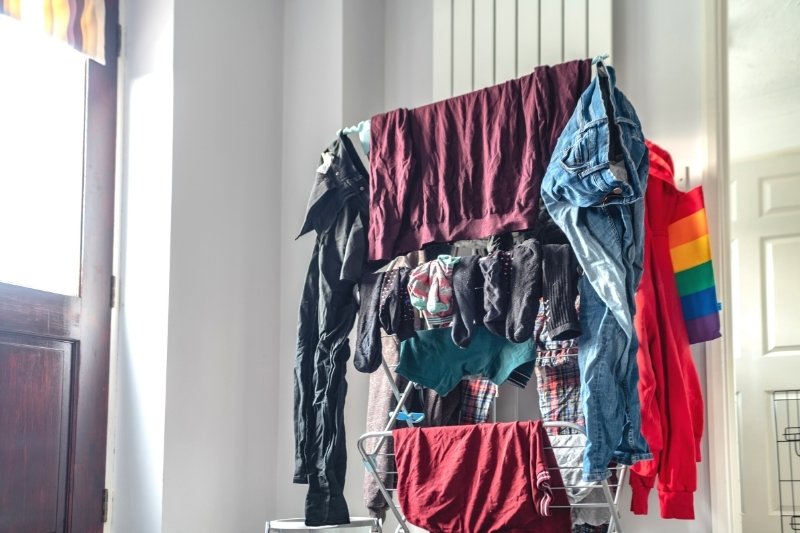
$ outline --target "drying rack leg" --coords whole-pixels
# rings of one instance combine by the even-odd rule
[[[611,516],[608,533],[623,533],[615,496],[611,492],[607,480],[603,480],[601,484],[609,509]],[[620,482],[617,488],[617,496],[618,496],[622,486]]]
[[[392,497],[381,478],[374,460],[373,454],[368,454],[365,446],[365,442],[370,439],[380,439],[381,444],[386,439],[391,437],[391,432],[386,431],[384,432],[373,432],[362,435],[357,442],[357,448],[367,471],[375,478],[379,489],[386,502],[399,524],[397,531],[401,531],[404,533],[410,533],[404,517],[396,505]],[[376,451],[380,449],[380,443],[375,449]]]

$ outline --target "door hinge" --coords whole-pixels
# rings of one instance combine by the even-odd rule
[[[110,281],[110,299],[109,303],[111,308],[115,308],[117,304],[117,279],[115,275],[112,275]]]
[[[106,488],[103,489],[102,504],[102,522],[105,523],[108,521],[108,517],[109,495],[109,490]]]

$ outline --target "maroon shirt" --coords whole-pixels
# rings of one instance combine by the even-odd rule
[[[371,121],[369,260],[390,259],[398,255],[420,249],[427,243],[480,238],[505,232],[533,228],[537,219],[540,185],[558,137],[574,111],[579,98],[591,81],[591,60],[581,60],[536,69],[532,74],[491,87],[414,109],[399,109],[373,117]]]
[[[570,511],[558,465],[541,421],[535,421],[404,429],[393,431],[397,472],[397,494],[401,509],[408,522],[429,531],[447,533],[562,533],[571,531]]]

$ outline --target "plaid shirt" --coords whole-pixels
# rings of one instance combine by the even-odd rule
[[[488,418],[489,409],[498,392],[498,386],[487,379],[471,379],[462,382],[460,424],[475,424],[485,422]]]
[[[534,333],[533,337],[536,343],[537,349],[537,359],[536,366],[554,366],[567,363],[570,357],[577,357],[578,353],[578,346],[577,339],[563,340],[560,341],[551,339],[547,326],[547,322],[549,317],[549,304],[546,300],[541,299],[540,304],[535,323]]]
[[[534,337],[537,347],[537,360],[535,368],[539,398],[539,405],[543,421],[564,421],[584,425],[584,417],[580,402],[581,395],[580,376],[577,358],[578,352],[577,339],[558,341],[551,340],[547,327],[547,322],[549,307],[545,300],[541,300],[535,326]],[[574,431],[566,428],[547,428],[551,434],[570,434]]]

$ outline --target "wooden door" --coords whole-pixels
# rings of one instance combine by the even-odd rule
[[[732,184],[732,286],[733,340],[739,428],[743,523],[743,532],[780,532],[780,497],[777,470],[775,417],[772,403],[774,391],[800,388],[800,275],[800,154],[770,156],[744,162],[733,162],[731,166]],[[793,487],[784,484],[784,499]],[[787,521],[783,529],[790,532]]]
[[[58,187],[46,188],[20,199],[9,185],[42,176],[10,176],[0,189],[4,209],[19,209],[20,218],[2,223],[0,238],[9,244],[0,253],[0,299],[0,533],[101,532],[103,527],[110,331],[116,125],[117,32],[118,2],[105,0],[107,65],[81,59],[86,83],[76,103],[82,124],[77,134],[78,169],[65,168],[63,180],[78,180],[77,198],[59,198]],[[14,158],[13,150],[36,151],[28,160],[33,169],[64,148],[51,143],[47,121],[32,115],[31,132],[3,130],[10,122],[0,119],[0,130],[6,143],[0,143],[0,157]],[[18,283],[4,275],[3,265],[35,254],[34,268],[46,273],[63,267],[75,255],[75,290],[36,289],[37,281]],[[68,251],[38,238],[69,224],[51,207],[61,202],[77,203],[76,239]],[[56,85],[15,87],[21,91],[39,91],[45,99],[65,88]],[[35,223],[45,230],[27,241],[15,238]],[[15,109],[6,101],[2,110],[10,116]],[[4,78],[3,84],[26,83],[18,79]],[[6,59],[23,50],[3,50]],[[42,66],[31,61],[29,73]],[[26,275],[22,268],[15,275]]]

